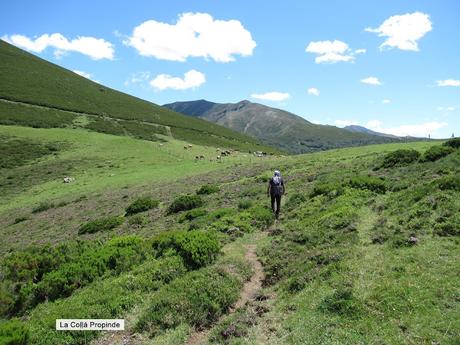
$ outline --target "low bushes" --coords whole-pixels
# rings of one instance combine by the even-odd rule
[[[190,272],[161,289],[152,299],[147,309],[140,317],[136,327],[139,331],[148,331],[152,336],[163,330],[173,328],[182,323],[187,323],[192,326],[199,327],[203,327],[208,326],[219,318],[238,298],[240,290],[243,284],[241,280],[217,268],[208,268],[197,271]]]
[[[148,197],[142,197],[137,199],[126,208],[126,215],[128,216],[142,212],[158,207],[160,201],[152,199]]]
[[[343,287],[336,290],[331,294],[325,297],[319,306],[320,310],[338,314],[345,316],[355,316],[359,311],[358,303],[354,296],[351,288]]]
[[[238,209],[240,210],[244,210],[249,209],[252,205],[252,201],[249,199],[243,199],[238,202]]]
[[[364,189],[372,191],[377,193],[381,193],[381,194],[385,193],[387,188],[385,183],[382,179],[372,176],[356,176],[352,178],[348,181],[348,185],[353,188],[360,189]]]
[[[313,188],[312,192],[310,193],[310,197],[316,197],[314,196],[324,195],[330,197],[335,197],[340,195],[344,193],[344,189],[341,183],[337,181],[333,181],[335,182],[325,182],[316,184]]]
[[[157,255],[162,255],[171,249],[175,250],[179,254],[180,254],[188,266],[192,268],[197,268],[202,267],[211,263],[215,260],[220,250],[221,246],[214,233],[195,230],[190,231],[171,231],[162,233],[153,238],[152,243],[152,247],[157,251]]]
[[[78,234],[90,234],[101,231],[107,231],[117,227],[123,223],[124,219],[122,216],[111,216],[96,220],[90,221],[81,226],[78,231]]]
[[[0,344],[5,345],[27,345],[29,336],[29,332],[26,324],[18,320],[14,319],[10,320],[0,321]]]
[[[209,185],[204,185],[199,189],[196,192],[196,194],[201,195],[205,195],[212,194],[220,191],[219,187],[217,185],[207,184]]]
[[[187,220],[190,221],[203,216],[207,214],[207,211],[204,209],[193,209],[183,213],[178,219],[179,223],[182,223]]]
[[[178,197],[177,197],[171,204],[168,209],[168,214],[171,214],[196,208],[201,207],[204,203],[202,199],[199,195],[183,195]]]
[[[460,138],[452,138],[443,143],[443,146],[450,147],[456,149],[460,148]]]
[[[457,176],[446,176],[436,181],[438,185],[441,190],[451,190],[460,191],[460,175],[455,175]]]
[[[38,213],[46,211],[50,209],[55,208],[55,207],[54,203],[46,201],[44,202],[42,202],[38,205],[32,209],[32,213]]]
[[[425,152],[421,159],[421,161],[426,162],[431,161],[435,161],[448,155],[454,151],[453,147],[447,146],[432,146]]]
[[[387,168],[391,168],[391,167],[407,165],[411,163],[415,162],[420,158],[420,154],[418,151],[411,149],[400,149],[389,153],[384,156],[383,161],[380,167]]]

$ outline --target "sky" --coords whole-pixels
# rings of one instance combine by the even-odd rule
[[[320,1],[273,1],[173,0],[163,1],[141,0],[119,1],[56,0],[40,1],[11,0],[2,4],[0,16],[0,38],[34,54],[102,84],[158,104],[201,99],[222,103],[237,102],[245,99],[289,111],[315,123],[342,126],[353,124],[365,126],[373,130],[392,134],[444,138],[460,134],[460,1],[452,0]]]

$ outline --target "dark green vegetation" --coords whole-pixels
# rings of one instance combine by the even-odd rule
[[[144,212],[154,208],[158,207],[159,203],[159,201],[151,198],[149,197],[142,197],[137,199],[126,208],[126,215],[128,216],[142,212]]]
[[[126,135],[142,139],[156,141],[163,140],[156,135],[160,134],[194,143],[212,146],[229,147],[244,150],[276,152],[276,150],[260,144],[256,139],[205,121],[184,116],[151,103],[108,88],[55,65],[0,40],[0,74],[2,78],[0,85],[0,124],[28,126],[39,128],[66,127],[81,127],[107,134]]]
[[[111,216],[109,217],[103,218],[95,220],[90,221],[82,225],[78,230],[78,234],[90,234],[101,231],[107,231],[115,228],[120,225],[124,222],[124,218],[121,216]]]
[[[0,311],[4,319],[0,327],[4,339],[29,337],[29,344],[82,344],[101,335],[97,332],[56,332],[54,328],[56,318],[126,318],[129,330],[146,343],[184,344],[194,329],[212,328],[206,341],[217,344],[292,344],[377,343],[394,344],[431,343],[454,344],[458,336],[458,274],[460,214],[460,150],[450,149],[448,154],[434,161],[423,159],[436,149],[429,143],[405,145],[404,150],[416,149],[418,159],[408,162],[406,153],[397,145],[356,148],[266,161],[254,166],[238,165],[160,186],[156,183],[72,199],[65,203],[53,202],[53,207],[37,213],[14,214],[6,223],[8,230],[25,225],[41,228],[52,220],[72,229],[64,239],[52,245],[36,244],[32,247],[4,254],[1,262]],[[240,297],[243,286],[253,273],[244,252],[249,243],[256,243],[265,274],[262,289],[250,303],[231,313],[230,308]],[[275,226],[265,193],[267,180],[274,166],[282,170],[289,192],[283,199],[281,219]],[[79,237],[77,230],[85,224],[84,219],[94,219],[87,226],[93,233]],[[125,213],[130,215],[122,225],[123,217],[106,217]],[[387,167],[381,165],[389,156],[394,163]],[[114,225],[111,231],[101,231],[108,225]],[[155,200],[137,195],[155,195]],[[265,228],[268,236],[259,236]]]
[[[171,203],[171,204],[168,209],[168,213],[172,214],[173,213],[177,213],[181,211],[185,211],[200,207],[203,205],[203,201],[201,197],[198,195],[182,195],[178,197]]]
[[[388,153],[384,158],[381,166],[384,168],[389,168],[397,166],[407,165],[416,161],[420,158],[420,154],[418,151],[411,149],[401,149],[393,152]]]
[[[292,153],[300,153],[311,152],[343,147],[402,141],[400,138],[376,133],[367,133],[360,131],[351,131],[332,126],[312,124],[301,117],[285,111],[250,102],[245,100],[235,104],[222,104],[210,102],[203,100],[179,102],[164,105],[164,107],[195,118],[201,118],[251,136],[270,146]]]

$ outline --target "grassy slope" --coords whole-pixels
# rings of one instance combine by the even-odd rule
[[[256,159],[239,155],[221,164],[207,162],[193,163],[193,155],[207,148],[194,148],[195,152],[183,151],[181,142],[171,141],[160,148],[159,143],[74,130],[3,127],[0,136],[14,134],[17,138],[46,144],[18,158],[18,166],[7,168],[10,173],[22,168],[30,172],[48,175],[40,164],[51,161],[61,163],[72,158],[77,178],[75,184],[64,185],[60,180],[46,182],[10,196],[9,211],[1,214],[2,251],[23,249],[27,244],[58,243],[78,238],[92,242],[96,239],[106,240],[118,235],[136,234],[145,239],[168,230],[195,227],[209,231],[217,230],[226,254],[203,271],[202,282],[208,273],[245,275],[237,267],[244,262],[241,247],[254,241],[253,233],[237,238],[241,233],[259,231],[265,227],[250,220],[268,203],[265,194],[265,179],[274,167],[281,169],[287,181],[288,190],[281,221],[259,245],[259,254],[267,274],[263,295],[273,296],[259,309],[249,305],[213,327],[211,340],[222,344],[221,330],[238,329],[223,341],[233,344],[340,344],[345,343],[384,344],[457,344],[459,337],[459,274],[457,265],[460,246],[457,236],[438,236],[437,223],[450,223],[458,230],[460,205],[455,190],[439,190],[436,181],[447,176],[459,176],[459,151],[436,162],[416,163],[401,167],[373,170],[383,155],[398,148],[415,148],[423,153],[432,143],[393,144],[344,149],[293,157]],[[136,330],[137,320],[148,310],[162,301],[163,311],[174,301],[176,290],[201,273],[178,273],[178,283],[152,280],[148,273],[155,261],[148,260],[118,275],[108,274],[78,290],[69,297],[41,304],[31,311],[27,323],[33,330],[32,344],[85,343],[83,338],[49,332],[56,316],[127,317],[130,330]],[[77,235],[78,227],[89,220],[123,213],[125,208],[140,195],[149,195],[162,201],[159,208],[145,212],[134,223],[129,216],[117,229],[86,235]],[[202,184],[217,183],[221,191],[204,197],[204,213],[195,221],[179,221],[182,214],[166,215],[167,206],[179,194],[194,193]],[[148,342],[149,331],[155,333],[152,343],[184,344],[194,322],[187,318],[183,324],[160,325],[154,322],[141,330],[141,338]],[[341,193],[309,197],[315,186],[328,183],[334,191],[355,175],[370,175],[383,178],[389,189],[383,194],[346,186]],[[51,199],[64,204],[39,213],[31,214],[31,207],[41,201]],[[235,292],[241,286],[225,279],[214,284],[223,284],[219,289]],[[254,206],[247,210],[237,208],[240,200],[249,200]],[[407,239],[413,233],[420,242],[414,246],[405,246]],[[222,219],[213,218],[221,208],[230,209]],[[202,312],[181,304],[192,315],[203,316]],[[45,150],[47,143],[58,149],[57,156]],[[192,174],[193,178],[177,178],[186,172]],[[13,225],[17,216],[28,219]],[[209,303],[206,297],[196,294],[203,303]],[[13,179],[19,188],[23,182]],[[158,162],[165,168],[156,170]],[[83,193],[87,199],[77,198]]]
[[[96,119],[90,116],[90,120],[103,123],[97,123],[92,128],[97,131],[106,131],[113,127],[119,127],[121,134],[126,131],[123,120],[147,122],[170,127],[171,134],[176,138],[199,144],[257,150],[274,151],[259,143],[254,139],[231,130],[215,125],[203,120],[193,119],[165,109],[154,104],[106,87],[77,75],[70,71],[48,62],[0,40],[0,99],[4,99],[48,107],[52,109],[42,109],[21,104],[10,104],[3,102],[0,106],[0,121],[4,124],[14,124],[41,127],[61,127],[65,125],[71,125],[79,113],[96,115]],[[135,135],[139,133],[131,128],[130,134]],[[59,121],[53,121],[54,117],[59,117]],[[70,114],[61,110],[75,112]]]

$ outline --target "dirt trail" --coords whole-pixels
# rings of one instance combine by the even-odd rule
[[[239,298],[235,304],[230,308],[229,312],[221,317],[222,318],[215,323],[217,324],[223,319],[236,312],[240,308],[244,306],[249,302],[255,300],[258,291],[260,291],[264,277],[263,267],[257,257],[256,250],[257,246],[254,243],[249,245],[245,245],[246,251],[245,258],[251,265],[253,270],[253,274],[250,280],[244,284],[244,286]],[[198,345],[205,344],[212,329],[213,328],[193,332],[186,343],[188,345]]]

